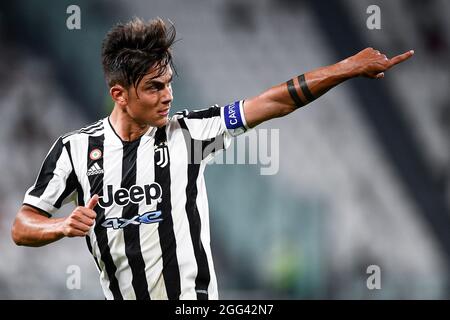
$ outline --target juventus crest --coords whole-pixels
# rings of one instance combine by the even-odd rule
[[[164,168],[168,163],[169,159],[167,142],[162,142],[155,146],[155,156],[156,165],[157,165],[162,168]],[[157,153],[158,155],[157,157],[156,155]]]

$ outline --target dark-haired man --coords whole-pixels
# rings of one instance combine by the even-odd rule
[[[390,59],[376,50],[368,48],[338,63],[309,72],[269,89],[258,96],[232,103],[223,107],[214,106],[198,111],[178,113],[169,118],[172,96],[171,82],[173,77],[171,47],[175,38],[175,27],[167,28],[161,19],[146,22],[136,19],[128,23],[115,26],[107,35],[103,43],[102,54],[104,72],[115,107],[109,116],[79,130],[59,137],[46,157],[36,181],[26,193],[23,205],[17,215],[12,231],[13,240],[19,245],[42,246],[65,237],[84,237],[100,271],[100,282],[107,299],[218,299],[218,291],[210,246],[208,206],[203,174],[206,164],[216,151],[228,147],[231,138],[269,119],[284,116],[307,104],[345,80],[360,76],[381,79],[385,71],[414,55],[410,51]],[[55,218],[51,217],[75,193],[78,205],[68,217]]]

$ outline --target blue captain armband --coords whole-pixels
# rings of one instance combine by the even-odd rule
[[[249,129],[246,122],[243,109],[243,100],[241,100],[225,106],[222,110],[223,114],[222,115],[225,125],[229,132],[233,136],[237,136],[245,132]]]

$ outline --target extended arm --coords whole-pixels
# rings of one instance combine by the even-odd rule
[[[408,59],[415,53],[412,50],[390,59],[373,48],[366,48],[355,55],[332,65],[324,67],[308,72],[286,82],[271,88],[259,95],[255,97],[245,100],[244,107],[245,118],[249,127],[253,127],[263,122],[273,118],[285,116],[300,107],[304,106],[325,93],[335,86],[349,79],[360,76],[378,79],[384,77],[384,72],[395,65]]]

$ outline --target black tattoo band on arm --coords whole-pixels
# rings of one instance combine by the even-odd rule
[[[295,88],[293,80],[292,79],[288,81],[287,80],[287,85],[288,91],[297,108],[302,107],[304,104],[301,100]]]
[[[303,94],[309,103],[310,102],[314,100],[315,100],[315,98],[310,91],[306,83],[306,81],[303,73],[302,75],[298,76],[298,81]]]

